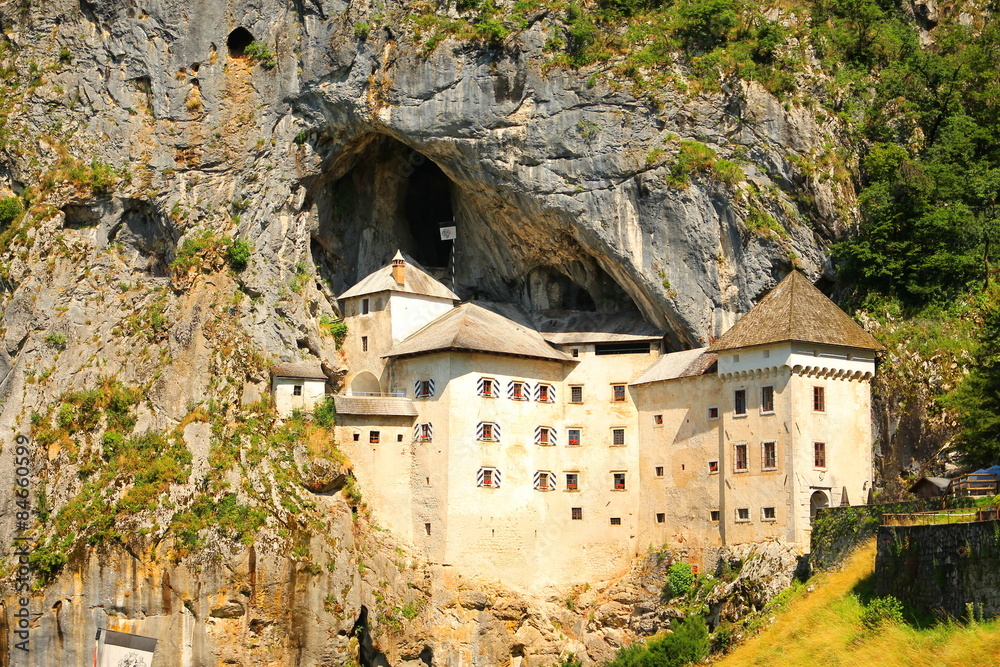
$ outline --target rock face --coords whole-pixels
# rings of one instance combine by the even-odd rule
[[[110,377],[143,393],[128,422],[131,433],[178,430],[193,459],[187,481],[169,484],[168,501],[178,509],[220,478],[207,419],[187,421],[195,409],[229,416],[267,394],[267,362],[313,355],[336,367],[338,353],[322,322],[339,316],[335,295],[401,250],[452,279],[462,298],[488,298],[538,309],[635,310],[665,330],[676,347],[692,346],[722,332],[794,263],[815,278],[827,269],[823,251],[854,210],[851,185],[803,173],[797,165],[836,139],[839,126],[807,109],[784,104],[754,85],[733,81],[712,92],[657,91],[658,103],[635,96],[611,74],[551,68],[544,47],[553,19],[541,17],[497,46],[447,39],[428,51],[400,1],[370,8],[335,0],[161,1],[147,6],[121,0],[56,0],[44,3],[0,2],[6,87],[0,182],[31,200],[31,211],[0,238],[0,487],[14,489],[14,436],[55,422],[69,392],[94,389]],[[568,653],[601,660],[635,635],[651,633],[669,621],[650,591],[615,595],[639,576],[538,600],[407,557],[349,510],[341,468],[320,466],[305,481],[330,539],[299,544],[275,522],[254,546],[220,540],[204,551],[170,560],[163,555],[169,514],[147,512],[122,529],[150,538],[76,545],[59,575],[31,597],[33,665],[89,665],[90,638],[98,625],[164,636],[162,665],[310,665],[373,664],[412,665],[545,665]],[[60,512],[109,456],[103,425],[84,440],[57,440],[32,448],[33,500]],[[741,165],[745,180],[726,184],[705,171],[692,173],[683,189],[665,179],[682,141],[697,141]],[[249,267],[234,274],[225,263],[228,236],[250,243]],[[6,545],[17,529],[12,496],[4,495],[0,526]],[[753,207],[773,217],[782,231],[753,231],[746,223]],[[245,500],[261,479],[226,477],[234,494]],[[453,248],[439,239],[438,225],[453,220],[459,231]],[[124,469],[111,485],[120,496],[134,483]],[[8,580],[6,620],[18,600]],[[41,522],[33,535],[44,540],[52,525]],[[308,563],[291,546],[311,549]],[[267,48],[248,56],[253,39]]]

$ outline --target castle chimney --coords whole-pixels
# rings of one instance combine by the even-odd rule
[[[403,285],[405,281],[405,261],[401,253],[398,250],[396,255],[392,261],[392,276],[395,282],[400,285]]]

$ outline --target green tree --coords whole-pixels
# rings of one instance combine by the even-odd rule
[[[689,616],[671,622],[671,632],[660,638],[651,640],[644,645],[636,644],[622,649],[611,662],[607,663],[607,667],[680,667],[703,660],[708,652],[709,642],[707,625],[701,616]]]
[[[980,346],[975,355],[972,370],[944,402],[950,407],[959,411],[961,428],[958,443],[965,463],[974,467],[988,466],[1000,463],[1000,304],[993,293],[994,301],[986,311],[983,328],[980,337]]]

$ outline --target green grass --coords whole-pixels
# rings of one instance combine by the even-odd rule
[[[844,666],[911,667],[924,665],[965,667],[969,665],[995,665],[1000,654],[1000,620],[970,624],[914,618],[913,614],[904,614],[911,623],[887,621],[870,630],[862,622],[867,608],[871,610],[875,546],[873,541],[862,547],[848,560],[840,571],[819,575],[790,594],[787,606],[773,615],[775,620],[766,624],[766,629],[714,664],[724,667],[747,667],[753,665],[772,667]]]

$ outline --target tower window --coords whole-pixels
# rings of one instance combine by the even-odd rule
[[[814,468],[826,468],[826,460],[825,443],[821,442],[814,442]]]
[[[566,491],[575,491],[579,490],[579,477],[578,473],[566,473]]]
[[[813,410],[816,412],[825,412],[825,388],[820,386],[813,386]]]
[[[612,446],[625,446],[625,428],[613,428],[612,431]]]
[[[610,520],[610,525],[616,526],[620,526],[621,524],[621,518],[619,517],[611,517]]]
[[[626,490],[626,477],[624,472],[620,473],[613,473],[613,490]]]
[[[568,446],[580,446],[582,439],[582,430],[578,428],[572,428],[567,430],[568,437],[567,442]]]
[[[625,402],[626,398],[626,386],[623,384],[614,384],[613,387],[613,402]]]
[[[570,389],[571,393],[570,402],[573,403],[583,403],[583,386],[572,386]]]
[[[734,391],[734,413],[737,415],[746,415],[747,411],[746,392],[745,388]]]
[[[762,445],[762,468],[766,470],[771,470],[776,469],[776,442],[764,442]]]
[[[368,337],[366,336],[362,336],[361,339],[362,351],[367,353],[368,349]]]
[[[361,302],[361,315],[369,314],[370,310],[370,298],[363,298]]]
[[[583,512],[581,507],[572,507],[571,510],[571,520],[582,520]]]
[[[734,468],[734,472],[746,472],[748,468],[747,443],[735,444]]]
[[[774,413],[774,386],[766,386],[761,388],[761,404],[760,408],[763,413]]]

